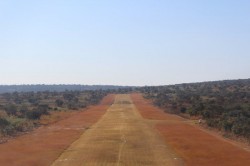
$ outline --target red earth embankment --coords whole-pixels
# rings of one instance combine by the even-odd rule
[[[141,94],[132,94],[131,96],[134,103],[138,109],[141,114],[145,119],[160,120],[159,122],[156,122],[155,127],[163,137],[166,143],[172,147],[183,159],[186,165],[191,166],[248,166],[250,162],[250,153],[243,149],[230,143],[222,138],[220,139],[200,129],[196,126],[191,125],[188,121],[178,116],[165,113],[158,108],[154,107],[150,101],[143,98]]]
[[[22,166],[31,165],[40,166],[50,165],[53,161],[57,159],[61,153],[85,131],[90,126],[99,120],[106,111],[110,105],[114,102],[114,95],[107,95],[102,101],[99,105],[89,107],[85,110],[76,112],[69,117],[53,124],[41,127],[27,134],[23,135],[11,140],[8,142],[0,145],[0,165],[8,166],[9,165],[18,165]]]

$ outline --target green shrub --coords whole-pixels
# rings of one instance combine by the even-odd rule
[[[7,118],[0,118],[0,128],[3,128],[9,125],[10,124],[8,120],[5,119]]]
[[[13,104],[9,104],[4,107],[4,108],[7,114],[10,115],[16,115],[17,111],[17,106]]]
[[[41,115],[42,117],[42,112],[36,109],[32,109],[34,110],[28,111],[26,112],[26,116],[28,119],[35,120],[40,119]]]
[[[181,113],[186,113],[187,109],[186,107],[181,107],[180,110]]]
[[[7,126],[2,129],[2,133],[5,135],[13,135],[15,133],[15,129],[14,126],[9,125]]]
[[[14,127],[15,131],[20,131],[18,132],[26,131],[31,130],[29,129],[33,128],[33,123],[32,123],[26,119],[22,118],[12,118],[10,122],[13,127]]]
[[[12,117],[8,117],[8,118],[0,120],[1,123],[2,121],[5,125],[6,126],[2,126],[1,131],[4,135],[12,135],[17,132],[20,132],[27,131],[33,128],[34,127],[32,122],[28,121],[27,119],[21,118]]]
[[[60,99],[57,99],[55,102],[58,107],[62,107],[62,106],[64,103],[64,101]]]

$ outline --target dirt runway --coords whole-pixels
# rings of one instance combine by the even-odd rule
[[[110,95],[104,98],[99,105],[93,106],[84,111],[76,112],[68,118],[47,126],[41,127],[27,134],[18,137],[6,143],[0,145],[0,165],[13,166],[21,166],[25,165],[30,166],[46,166],[50,165],[57,166],[145,166],[177,166],[181,165],[194,166],[248,166],[250,162],[250,153],[242,148],[230,143],[229,141],[212,135],[193,124],[190,123],[191,121],[172,114],[165,113],[158,108],[153,106],[151,101],[143,98],[141,94],[125,94],[123,95],[116,95],[114,101],[114,95]]]
[[[117,95],[114,103],[100,120],[88,130],[66,150],[61,155],[52,165],[55,166],[80,166],[78,165],[91,166],[113,166],[111,165],[120,166],[124,165],[131,166],[150,165],[164,166],[171,165],[169,166],[182,165],[182,160],[175,155],[172,150],[167,147],[163,140],[159,136],[157,132],[148,124],[148,120],[143,119],[132,102],[129,95]]]

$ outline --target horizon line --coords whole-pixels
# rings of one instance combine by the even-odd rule
[[[186,84],[199,83],[216,82],[225,81],[242,80],[246,80],[250,79],[250,78],[240,78],[236,79],[229,79],[217,80],[213,80],[207,81],[209,80],[204,81],[200,81],[186,82],[181,83],[167,84],[151,85],[125,85],[109,84],[87,84],[71,83],[47,83],[49,84],[43,83],[36,83],[26,84],[28,83],[22,84],[0,84],[0,86],[14,86],[31,85],[43,85],[47,86],[56,85],[69,85],[76,86],[74,85],[87,86],[113,86],[130,87],[137,87],[154,86],[166,86],[175,85]]]

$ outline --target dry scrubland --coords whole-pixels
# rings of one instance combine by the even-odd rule
[[[62,114],[69,114],[74,111],[85,108],[90,105],[94,105],[100,102],[103,97],[107,95],[107,92],[101,90],[97,91],[75,91],[53,92],[48,91],[40,92],[24,92],[4,93],[0,93],[0,143],[5,142],[9,138],[21,134],[21,133],[30,131],[40,126],[52,121],[56,121],[58,118],[55,116],[61,117]]]
[[[151,104],[152,102],[143,98],[141,94],[132,94],[130,95],[109,95],[105,97],[99,105],[90,107],[79,112],[73,112],[70,117],[52,124],[38,128],[32,132],[18,137],[0,145],[0,161],[1,165],[34,165],[38,166],[51,165],[88,165],[92,166],[97,165],[160,165],[164,166],[168,165],[207,166],[248,166],[250,162],[250,152],[245,150],[229,141],[204,131],[189,120],[184,119],[176,115],[166,113]]]
[[[222,132],[225,137],[229,137],[235,139],[239,139],[244,140],[250,142],[250,79],[242,79],[240,80],[231,80],[208,82],[195,83],[181,84],[161,86],[143,87],[140,90],[143,94],[145,98],[152,100],[154,104],[162,109],[168,113],[172,113],[180,115],[186,117],[202,119],[204,125]]]

